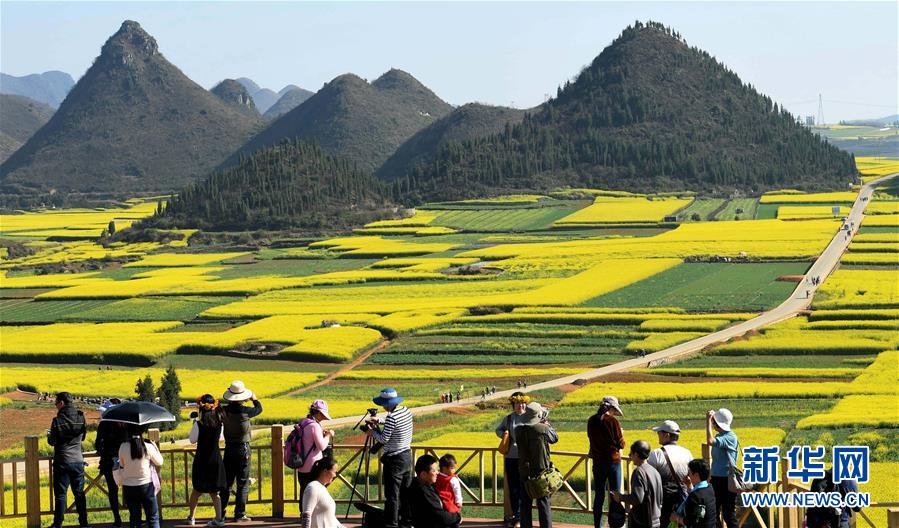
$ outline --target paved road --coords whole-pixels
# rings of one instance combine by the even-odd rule
[[[623,361],[592,370],[530,385],[526,390],[531,391],[555,388],[573,383],[579,380],[590,380],[640,367],[653,366],[674,361],[708,347],[793,317],[809,307],[818,287],[810,285],[807,280],[803,280],[786,300],[778,306],[752,319],[702,337],[638,358]],[[804,278],[821,277],[821,282],[832,273],[864,218],[864,209],[877,186],[899,174],[895,173],[870,182],[862,186],[846,222],[855,226],[847,238],[844,230],[839,231],[807,272]],[[485,401],[479,395],[448,404],[434,404],[411,408],[412,414],[421,415],[442,411],[449,408],[476,404]],[[332,420],[328,426],[333,428],[355,424],[358,418],[350,417]],[[505,400],[517,389],[508,389],[488,396],[486,400]],[[372,386],[374,392],[379,388]],[[360,408],[360,415],[365,410]]]

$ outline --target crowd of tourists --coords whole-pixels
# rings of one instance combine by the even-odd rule
[[[653,449],[648,440],[636,440],[627,446],[618,418],[624,414],[616,397],[607,396],[586,423],[595,497],[593,503],[594,527],[628,528],[737,528],[736,493],[730,484],[737,464],[739,440],[732,428],[733,414],[726,408],[708,411],[706,418],[706,441],[711,450],[711,465],[678,444],[681,431],[676,421],[666,420],[653,427],[659,447]],[[395,389],[383,389],[372,401],[387,412],[381,417],[372,409],[362,420],[369,452],[380,456],[384,508],[358,505],[367,517],[365,526],[391,528],[458,528],[462,522],[463,496],[455,457],[448,453],[438,459],[426,453],[413,461],[411,445],[414,430],[413,415]],[[218,401],[211,393],[200,396],[188,441],[196,445],[187,523],[194,526],[197,503],[204,494],[210,495],[216,516],[205,524],[214,528],[224,526],[233,486],[236,490],[231,519],[238,524],[252,520],[246,515],[249,481],[251,419],[262,413],[262,404],[242,382],[235,380]],[[551,495],[562,486],[562,474],[552,465],[551,446],[560,438],[548,418],[549,411],[520,390],[509,398],[511,410],[495,428],[502,454],[508,514],[503,521],[508,528],[532,527],[535,504],[540,528],[552,527]],[[158,468],[164,463],[157,445],[145,438],[146,427],[101,420],[96,441],[100,472],[106,479],[115,526],[123,525],[117,497],[121,486],[128,508],[130,528],[140,528],[143,515],[147,527],[158,528],[160,521]],[[295,425],[284,443],[284,463],[295,471],[299,488],[301,528],[342,528],[328,486],[336,479],[339,466],[332,453],[334,433],[322,425],[331,418],[327,401],[319,399],[312,402],[307,415]],[[70,393],[56,394],[57,415],[48,432],[48,441],[54,448],[54,493],[56,502],[52,528],[62,527],[68,488],[72,488],[80,526],[87,527],[82,444],[88,428]],[[849,528],[851,509],[839,510],[821,524],[808,523],[809,527]],[[622,453],[625,448],[632,468],[627,494],[622,492]],[[606,493],[610,499],[606,513]]]

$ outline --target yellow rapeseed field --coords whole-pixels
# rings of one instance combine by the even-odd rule
[[[899,232],[884,232],[882,233],[859,233],[853,236],[852,244],[864,245],[869,243],[873,243],[877,244],[886,243],[899,245]]]
[[[443,252],[451,249],[456,245],[447,243],[416,243],[395,239],[386,239],[379,236],[355,236],[349,237],[336,238],[310,243],[309,248],[325,248],[352,258],[358,258],[392,256],[412,256]]]
[[[682,383],[672,382],[623,382],[593,383],[569,393],[562,401],[563,405],[598,404],[605,395],[612,394],[616,396],[623,402],[633,403],[726,398],[730,399],[749,398],[807,398],[830,397],[835,395],[891,393],[896,389],[871,386],[854,386],[850,383],[833,381],[823,382],[787,382],[765,383],[741,381],[717,381],[713,382]]]
[[[574,276],[558,279],[509,280],[487,279],[440,283],[399,284],[388,286],[349,287],[325,290],[317,289],[295,289],[269,292],[243,301],[212,308],[203,314],[213,317],[258,316],[280,314],[337,313],[358,311],[385,314],[401,311],[460,309],[485,305],[525,306],[530,305],[568,305],[581,303],[591,298],[627,285],[679,264],[678,259],[659,259],[647,260],[615,259],[601,262]]]
[[[399,226],[397,227],[370,227],[358,228],[353,230],[354,234],[363,235],[414,235],[419,236],[442,235],[457,233],[458,231],[449,227],[437,226],[412,227],[406,226]]]
[[[147,256],[141,260],[126,264],[125,267],[176,267],[203,266],[235,258],[247,254],[244,252],[230,252],[226,253],[202,253],[198,254],[176,253],[165,253]]]
[[[51,264],[79,262],[92,259],[102,259],[142,257],[148,252],[162,248],[161,244],[155,243],[141,243],[122,245],[113,245],[106,247],[92,241],[82,241],[59,243],[38,241],[26,244],[37,251],[33,254],[11,259],[6,259],[0,262],[0,268],[10,268]]]
[[[406,218],[391,220],[387,220],[377,221],[369,223],[364,226],[366,228],[399,227],[423,227],[427,226],[435,219],[439,216],[439,211],[434,211],[418,210],[411,216]]]
[[[839,228],[839,221],[815,220],[800,222],[790,222],[778,220],[746,220],[742,221],[703,222],[682,224],[675,229],[652,237],[609,239],[593,239],[527,244],[505,244],[464,252],[457,256],[497,260],[510,259],[527,261],[535,267],[546,266],[551,268],[561,260],[585,261],[615,258],[638,258],[642,259],[720,256],[781,259],[786,258],[804,258],[818,255]],[[504,262],[497,262],[497,266],[504,267]]]
[[[851,395],[843,397],[829,412],[809,416],[800,420],[797,424],[797,429],[805,429],[819,427],[849,427],[860,426],[876,428],[892,428],[899,427],[899,415],[896,411],[897,394],[889,395]]]
[[[138,203],[138,204],[122,209],[74,209],[48,210],[11,215],[0,215],[0,234],[7,236],[19,236],[40,237],[73,235],[97,238],[112,220],[119,230],[131,225],[133,221],[150,216],[155,212],[156,202]]]
[[[861,175],[872,176],[882,176],[896,172],[899,172],[899,159],[892,158],[866,157],[861,156],[856,158],[856,165]]]
[[[873,201],[867,205],[864,211],[866,215],[892,215],[899,214],[899,201]],[[870,223],[865,225],[871,225]]]
[[[894,227],[899,226],[899,214],[883,214],[881,215],[876,215],[866,216],[862,222],[862,225],[866,227]]]
[[[78,323],[58,323],[49,325],[21,327],[14,332],[3,331],[2,351],[0,357],[4,362],[17,361],[35,361],[71,363],[97,360],[101,362],[148,365],[156,358],[173,352],[183,340],[183,334],[165,331],[182,326],[181,322],[147,322],[143,323],[106,323],[100,324]]]
[[[597,196],[593,204],[559,220],[554,224],[561,226],[619,223],[653,223],[662,221],[664,218],[689,205],[694,199],[670,198],[620,197]]]
[[[652,353],[680,344],[705,335],[705,332],[690,332],[668,331],[664,332],[650,334],[643,339],[629,342],[624,349],[626,352],[635,353],[641,351]]]
[[[338,379],[356,380],[401,381],[410,380],[440,380],[471,379],[513,378],[521,377],[534,378],[540,377],[551,378],[573,374],[584,369],[581,368],[550,367],[478,368],[456,368],[448,367],[435,370],[431,368],[417,369],[391,368],[353,369],[340,375]]]
[[[2,386],[29,385],[42,392],[56,393],[62,391],[69,391],[80,396],[115,397],[133,397],[136,381],[149,374],[157,384],[165,372],[165,368],[143,368],[106,370],[93,368],[26,366],[8,366],[4,365]],[[263,398],[295,389],[323,378],[323,373],[252,370],[241,371],[193,369],[187,371],[181,370],[179,378],[182,387],[181,398],[192,400],[205,393],[210,393],[219,398],[233,380],[240,379],[259,396]]]
[[[817,309],[899,307],[899,274],[899,270],[855,270],[839,269],[825,280],[815,296],[813,307]],[[848,253],[843,258],[849,257]]]
[[[766,329],[764,334],[752,337],[746,340],[731,342],[718,348],[715,353],[725,355],[772,354],[874,354],[894,348],[899,344],[899,335],[892,331],[869,329],[829,330],[815,331],[782,324]]]
[[[797,220],[830,218],[837,219],[841,218],[849,214],[850,208],[845,206],[830,206],[826,205],[824,206],[780,206],[777,211],[777,218],[781,220]],[[832,211],[836,207],[837,212]]]
[[[788,193],[784,194],[774,193],[766,193],[759,199],[759,203],[766,204],[819,203],[852,204],[857,197],[857,193],[845,191],[843,192],[811,193],[812,194],[798,193]]]
[[[881,265],[886,265],[899,266],[899,254],[894,252],[888,253],[882,253],[850,252],[843,255],[841,262],[845,264],[866,265],[864,264]]]
[[[640,331],[657,332],[713,332],[723,327],[728,325],[731,321],[727,319],[720,319],[712,318],[706,319],[698,318],[692,319],[652,319],[642,322],[639,326]]]
[[[744,378],[748,377],[767,378],[851,378],[861,373],[863,369],[855,368],[793,368],[737,367],[732,368],[722,367],[688,368],[665,367],[661,368],[654,368],[634,369],[633,372],[667,376],[712,377],[712,378],[725,377]]]
[[[375,320],[369,321],[369,325],[390,334],[397,334],[419,329],[440,324],[447,323],[466,314],[468,310],[452,309],[439,310],[399,311],[386,315]]]

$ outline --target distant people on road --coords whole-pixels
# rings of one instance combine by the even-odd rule
[[[702,459],[694,459],[688,465],[688,481],[691,487],[688,497],[678,508],[676,512],[672,515],[671,520],[675,520],[678,524],[687,528],[716,528],[718,520],[716,515],[717,511],[714,492],[709,483],[710,469],[707,463]],[[663,524],[666,519],[662,519]]]
[[[157,469],[163,465],[163,458],[157,446],[152,442],[143,438],[145,426],[130,425],[128,432],[129,440],[119,447],[119,464],[122,471],[122,485],[124,496],[129,512],[129,528],[141,528],[142,522],[141,517],[143,512],[146,516],[146,528],[160,528],[159,508],[157,501],[157,486],[158,480],[154,481]]]
[[[509,397],[512,412],[504,417],[495,430],[497,437],[501,439],[508,435],[508,450],[504,455],[504,476],[509,497],[510,514],[504,520],[507,526],[511,527],[520,522],[521,484],[518,460],[519,456],[515,433],[516,429],[524,423],[523,415],[531,398],[518,390]]]
[[[654,467],[646,463],[650,453],[650,446],[648,442],[639,439],[631,445],[629,459],[635,468],[632,473],[630,481],[630,493],[624,495],[617,492],[612,492],[612,499],[616,502],[627,503],[630,507],[628,514],[628,528],[659,528],[663,494],[661,477]]]
[[[197,399],[197,417],[192,426],[189,436],[189,441],[197,446],[192,466],[192,490],[189,500],[189,514],[186,522],[192,526],[195,522],[195,511],[200,498],[205,492],[212,497],[215,518],[207,523],[207,527],[218,528],[225,525],[221,497],[227,485],[226,473],[219,445],[223,427],[223,409],[218,405],[218,401],[210,394],[204,394]]]
[[[518,461],[522,490],[527,479],[539,476],[542,471],[550,466],[550,445],[558,442],[558,435],[547,419],[548,412],[538,402],[529,402],[522,417],[522,423],[515,431],[515,438],[518,449]],[[536,499],[540,528],[552,528],[552,517],[550,495]],[[532,528],[532,510],[534,500],[526,493],[521,493],[520,512],[520,528]]]
[[[122,422],[100,421],[98,425],[95,443],[95,449],[100,457],[98,470],[104,478],[107,485],[107,492],[111,510],[113,514],[113,525],[117,528],[122,525],[119,503],[119,487],[116,483],[113,474],[120,445],[128,440],[127,426]],[[112,398],[107,407],[121,403],[120,399]]]
[[[300,488],[299,494],[301,499],[299,511],[303,511],[302,497],[306,486],[316,478],[313,474],[313,466],[319,460],[326,458],[325,453],[333,439],[333,431],[323,429],[321,422],[331,419],[327,402],[320,399],[312,402],[307,416],[294,426],[294,430],[289,436],[284,449],[285,458],[298,454],[303,458],[303,464],[295,471]]]
[[[262,405],[251,390],[247,389],[242,381],[236,379],[225,392],[222,397],[227,403],[223,408],[222,419],[225,443],[224,462],[226,477],[226,488],[221,495],[223,518],[226,514],[232,485],[236,484],[234,515],[235,522],[248,522],[252,520],[246,515],[246,506],[249,490],[249,479],[251,428],[250,420],[262,413]],[[242,404],[248,400],[252,402],[252,407],[247,407]]]
[[[316,461],[310,469],[311,480],[306,486],[301,499],[301,528],[343,528],[342,524],[338,521],[336,511],[336,504],[326,487],[336,478],[338,471],[337,462],[330,455]]]
[[[589,452],[593,465],[593,476],[595,491],[593,511],[595,528],[603,528],[603,508],[607,489],[611,492],[619,492],[622,478],[621,458],[620,452],[625,446],[625,442],[620,424],[617,417],[623,415],[618,399],[614,396],[605,396],[596,413],[587,420],[587,432],[589,443]],[[609,505],[609,516],[608,523],[611,528],[619,528],[624,525],[625,517],[624,509],[618,502],[612,501]]]
[[[651,429],[658,434],[659,447],[651,452],[647,461],[659,474],[662,481],[663,491],[660,523],[665,527],[669,521],[671,514],[675,509],[686,498],[688,489],[685,483],[689,471],[688,465],[693,458],[692,453],[687,449],[677,444],[680,433],[679,425],[671,420],[666,420]]]
[[[712,462],[710,471],[711,475],[711,482],[715,497],[717,511],[716,518],[720,516],[727,528],[737,528],[736,507],[737,494],[730,491],[728,487],[728,478],[730,469],[736,467],[737,463],[739,444],[737,436],[732,430],[733,415],[727,408],[708,411],[706,423],[706,441],[711,447]]]
[[[47,442],[54,448],[53,461],[53,485],[55,501],[54,516],[52,528],[61,528],[67,508],[67,490],[71,486],[80,527],[88,527],[86,500],[84,490],[84,463],[82,443],[86,436],[87,429],[84,414],[74,406],[72,394],[64,391],[56,394],[55,405],[58,411],[48,431]]]

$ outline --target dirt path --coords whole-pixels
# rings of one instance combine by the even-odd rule
[[[372,355],[388,347],[393,341],[389,339],[384,339],[380,343],[361,354],[351,362],[344,365],[324,378],[316,382],[299,388],[284,395],[287,396],[293,396],[324,385],[332,381],[342,374],[347,372],[358,366],[368,359]]]

